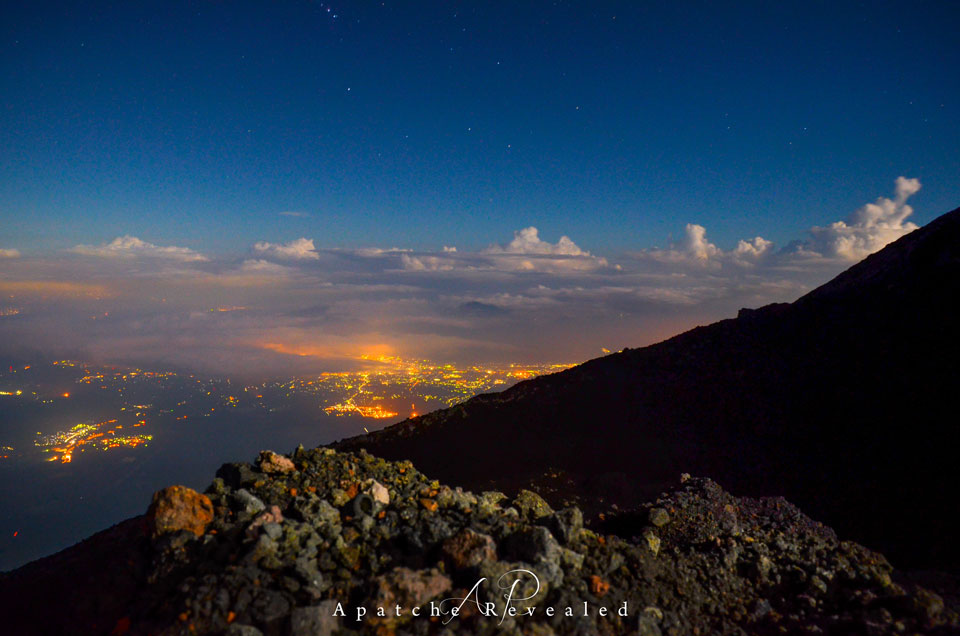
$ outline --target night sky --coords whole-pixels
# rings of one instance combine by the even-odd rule
[[[0,355],[63,355],[231,370],[251,362],[270,371],[335,367],[371,351],[446,359],[576,361],[625,346],[642,345],[748,306],[793,299],[894,239],[960,204],[960,5],[953,2],[622,2],[166,2],[9,2],[0,19],[0,294]]]

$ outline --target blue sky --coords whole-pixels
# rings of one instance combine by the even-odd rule
[[[60,249],[125,234],[219,252],[241,249],[258,240],[288,240],[307,234],[324,246],[485,247],[530,224],[554,240],[565,233],[590,249],[605,253],[667,244],[689,221],[708,226],[720,245],[730,247],[742,236],[761,234],[783,244],[811,226],[826,223],[884,192],[899,174],[923,179],[916,219],[922,223],[960,203],[960,47],[956,42],[960,11],[955,3],[714,3],[190,2],[28,3],[6,9],[0,32],[0,210],[4,242],[24,250]],[[283,211],[306,212],[310,217],[277,217]]]
[[[281,370],[291,355],[337,365],[365,349],[455,359],[577,360],[623,346],[638,346],[751,306],[794,298],[919,225],[960,205],[960,5],[950,2],[622,2],[173,2],[42,2],[6,7],[0,25],[0,293],[0,335],[26,352],[74,350],[96,358],[231,366],[244,346]],[[215,321],[207,314],[218,306],[245,307]]]

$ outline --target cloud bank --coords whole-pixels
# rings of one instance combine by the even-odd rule
[[[763,263],[781,266],[805,260],[808,265],[817,260],[828,260],[849,264],[857,262],[919,227],[906,220],[913,212],[913,208],[906,204],[907,199],[921,189],[919,179],[909,179],[902,176],[896,179],[894,199],[879,197],[875,203],[867,204],[856,210],[844,221],[837,221],[825,227],[814,226],[809,231],[810,238],[797,240],[777,251],[773,242],[758,236],[751,239],[741,239],[733,250],[724,251],[709,241],[705,227],[692,223],[686,225],[683,240],[667,249],[646,249],[636,254],[639,258],[680,265],[720,268],[724,263],[748,267]]]
[[[189,248],[170,246],[159,246],[129,235],[125,235],[116,238],[111,242],[97,246],[83,245],[78,245],[71,249],[72,253],[88,256],[107,258],[132,258],[141,257],[163,259],[185,262],[195,262],[208,261],[207,257]]]
[[[403,247],[317,248],[312,239],[300,238],[286,243],[256,242],[251,253],[208,257],[185,247],[159,246],[128,235],[98,246],[79,245],[65,254],[4,259],[0,272],[0,291],[17,310],[0,315],[0,354],[39,352],[55,358],[67,353],[101,361],[174,366],[225,374],[281,374],[343,369],[364,354],[387,354],[465,362],[510,361],[578,362],[623,347],[649,344],[692,327],[734,315],[739,308],[794,300],[870,253],[915,229],[907,200],[921,188],[918,180],[900,177],[893,198],[881,198],[854,211],[847,219],[809,229],[807,237],[781,248],[761,236],[743,239],[726,249],[716,244],[703,224],[687,223],[680,239],[666,248],[649,248],[626,254],[598,256],[565,235],[544,238],[534,226],[518,228],[502,242],[477,251],[440,246],[435,250],[415,250]],[[134,260],[136,267],[110,265]]]

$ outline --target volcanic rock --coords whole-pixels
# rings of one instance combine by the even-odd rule
[[[170,486],[155,493],[146,515],[147,522],[153,535],[157,536],[178,531],[188,531],[200,537],[213,519],[213,507],[208,497],[184,486]]]
[[[10,633],[103,634],[116,629],[130,635],[263,634],[450,634],[600,634],[955,633],[960,627],[955,598],[909,582],[880,554],[840,538],[831,529],[810,519],[782,498],[737,498],[707,479],[692,478],[670,485],[659,498],[632,509],[608,510],[603,519],[583,527],[580,509],[569,508],[534,519],[502,505],[503,493],[476,494],[449,488],[424,476],[408,462],[389,462],[371,455],[315,450],[295,453],[296,472],[266,474],[249,486],[249,494],[265,504],[259,534],[245,532],[255,519],[231,506],[238,493],[220,477],[206,491],[215,512],[204,533],[180,532],[178,542],[146,536],[135,522],[122,532],[106,533],[0,578],[4,630]],[[361,483],[373,479],[395,494],[374,517],[341,514],[333,502],[344,482]],[[481,601],[493,603],[496,615],[485,615],[468,602],[461,617],[429,617],[431,602],[449,611],[452,602],[469,597],[472,591]],[[514,589],[516,615],[510,616],[503,593]],[[425,508],[419,501],[434,491],[437,509]],[[668,511],[670,522],[655,528],[657,510]],[[62,601],[56,613],[48,610],[50,593]]]

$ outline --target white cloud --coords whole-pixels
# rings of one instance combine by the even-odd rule
[[[21,256],[21,253],[16,249],[6,249],[0,248],[0,258],[17,258]]]
[[[69,251],[80,255],[110,258],[125,258],[142,257],[166,259],[184,262],[199,262],[208,260],[205,256],[189,248],[172,246],[159,246],[129,235],[114,238],[110,243],[94,246],[81,244],[74,247]]]
[[[689,223],[685,226],[684,239],[669,249],[660,249],[656,248],[644,250],[639,253],[640,258],[648,258],[665,263],[682,264],[701,266],[717,266],[716,258],[724,256],[723,251],[707,239],[705,227],[698,224]],[[764,240],[758,237],[760,241]]]
[[[319,254],[315,248],[313,239],[301,238],[283,244],[278,244],[266,242],[258,242],[254,244],[253,249],[259,253],[276,258],[294,260],[298,260],[319,259]]]
[[[803,251],[813,252],[827,258],[834,258],[852,262],[857,261],[877,251],[919,226],[906,220],[913,212],[913,208],[905,203],[907,199],[920,190],[921,184],[918,179],[909,179],[901,176],[896,179],[895,199],[880,197],[875,203],[867,204],[857,210],[845,221],[837,221],[826,227],[815,227],[810,230],[813,240],[801,247]]]
[[[310,216],[310,214],[306,212],[298,211],[283,211],[278,214],[284,216],[301,218],[305,218]]]
[[[487,272],[533,272],[553,274],[569,274],[596,271],[608,266],[607,260],[593,255],[577,246],[568,236],[562,236],[556,244],[541,240],[535,227],[529,227],[514,232],[514,238],[506,245],[494,245],[477,252],[461,252],[455,247],[443,246],[442,252],[420,253],[394,248],[390,250],[368,249],[360,251],[365,256],[384,256],[400,254],[399,265],[401,270],[409,272],[442,272],[454,271]]]
[[[407,252],[412,252],[413,250],[406,248],[399,248],[395,247],[389,248],[379,248],[374,247],[370,248],[359,248],[353,251],[352,253],[365,258],[373,258]]]
[[[537,228],[532,226],[514,232],[514,239],[504,246],[492,246],[483,251],[486,253],[495,254],[551,255],[578,256],[590,256],[589,252],[582,251],[568,236],[562,236],[555,245],[539,239]]]
[[[698,261],[706,261],[720,254],[721,250],[711,243],[706,238],[706,230],[703,226],[695,224],[686,224],[685,231],[684,251]]]
[[[725,251],[709,241],[704,227],[697,224],[686,224],[684,238],[667,249],[654,248],[640,251],[636,256],[641,260],[652,260],[667,264],[705,267],[709,269],[719,269],[729,265],[749,268],[764,263],[778,267],[816,266],[819,261],[856,262],[919,227],[906,220],[914,211],[905,201],[922,188],[919,180],[897,177],[895,199],[881,198],[856,210],[846,221],[837,221],[826,227],[810,228],[811,240],[793,242],[783,250],[775,251],[773,242],[758,236],[752,239],[741,239],[733,250]]]
[[[450,271],[456,269],[458,264],[455,260],[438,256],[427,255],[413,256],[409,254],[401,254],[401,265],[403,270],[408,271]]]
[[[505,246],[495,245],[482,251],[481,255],[486,256],[490,265],[497,269],[512,271],[532,271],[551,273],[578,272],[594,270],[608,266],[605,258],[594,256],[579,247],[567,236],[561,236],[555,245],[539,238],[537,228],[531,226],[514,232],[514,238]]]
[[[241,265],[239,269],[239,273],[246,274],[269,275],[275,276],[278,275],[285,275],[293,271],[289,268],[263,259],[246,259]]]
[[[740,239],[737,246],[731,253],[732,258],[740,264],[751,264],[756,262],[773,253],[774,243],[759,236],[754,238],[746,240]]]

